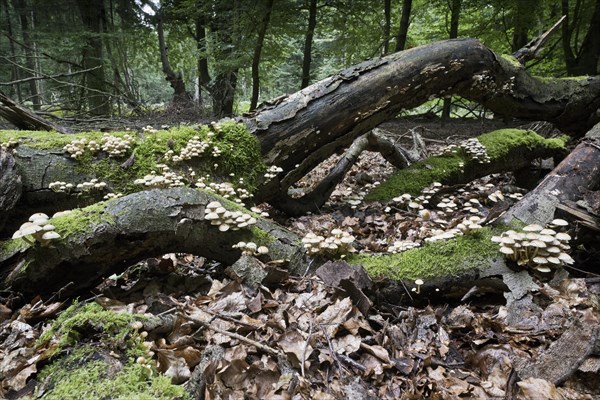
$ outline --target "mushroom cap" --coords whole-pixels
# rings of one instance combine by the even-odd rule
[[[556,233],[557,232],[552,229],[548,228],[546,228],[541,231],[540,232],[541,235],[555,235]]]
[[[208,208],[215,209],[219,207],[221,207],[221,203],[218,202],[218,201],[215,201],[208,203],[206,207]]]
[[[267,254],[269,251],[267,247],[265,246],[259,246],[257,249],[258,254]]]
[[[560,232],[558,233],[557,233],[555,237],[559,240],[562,241],[567,242],[571,240],[571,236],[566,233]]]
[[[417,285],[423,285],[424,283],[425,282],[421,279],[417,279],[413,282]]]
[[[553,219],[550,224],[556,226],[567,226],[568,224],[569,223],[565,220],[561,219]]]
[[[500,248],[500,252],[507,255],[511,255],[514,254],[514,250],[508,247],[504,246],[503,246],[501,247]]]
[[[53,231],[54,231],[55,227],[53,226],[55,225],[47,224],[42,227],[42,230],[46,232]]]
[[[566,264],[570,264],[574,263],[574,259],[568,254],[566,253],[560,253],[557,258]]]
[[[18,230],[14,233],[12,237],[13,239],[20,238],[26,236],[31,235],[43,229],[40,226],[30,222],[22,225],[19,230]]]
[[[29,221],[33,222],[36,218],[37,219],[43,218],[47,220],[50,218],[44,213],[36,213],[32,215],[31,215],[29,219]]]
[[[214,212],[209,212],[211,213],[207,213],[204,218],[207,220],[215,220],[219,219],[219,215],[218,214]]]
[[[50,240],[57,239],[61,237],[61,235],[54,231],[47,231],[49,232],[45,232],[42,236],[42,240]]]
[[[544,229],[541,225],[535,224],[531,224],[526,226],[522,229],[522,230],[526,232],[539,232],[543,230]]]
[[[540,272],[545,273],[550,273],[551,271],[552,270],[548,267],[544,266],[537,266],[535,269]]]
[[[533,258],[533,260],[532,261],[537,264],[543,265],[548,263],[547,259],[545,257],[541,257],[540,256]]]
[[[218,231],[224,232],[230,229],[230,226],[228,224],[222,223],[224,224],[220,224],[218,229],[220,230]]]

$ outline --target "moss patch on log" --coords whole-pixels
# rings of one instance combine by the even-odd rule
[[[266,169],[261,157],[259,141],[250,133],[244,125],[229,120],[212,126],[183,126],[170,129],[143,133],[138,135],[132,132],[111,132],[110,135],[122,138],[126,135],[134,137],[131,147],[123,157],[113,158],[102,152],[92,154],[86,150],[83,156],[75,161],[65,152],[65,163],[74,163],[76,171],[85,176],[92,176],[108,183],[112,191],[126,194],[141,190],[142,186],[133,184],[135,179],[142,178],[154,171],[159,172],[157,164],[165,164],[182,176],[191,187],[197,178],[208,175],[213,182],[229,181],[237,187],[243,187],[251,192],[255,190]],[[24,146],[56,152],[62,152],[63,147],[74,140],[83,138],[101,143],[103,133],[95,132],[82,133],[74,135],[66,135],[53,132],[23,131],[0,131],[0,142],[15,140],[19,142],[19,146]],[[177,163],[164,158],[167,151],[171,150],[178,155],[189,141],[196,136],[205,141],[210,141],[210,147],[199,157]],[[221,155],[214,157],[211,153],[217,147]],[[130,166],[123,165],[128,159]],[[241,178],[244,184],[239,184]]]
[[[134,322],[142,320],[144,316],[125,312],[117,313],[106,310],[96,303],[82,305],[75,303],[61,314],[39,340],[40,344],[52,340],[58,342],[52,349],[51,363],[42,369],[38,379],[44,387],[44,399],[130,398],[141,399],[189,399],[183,387],[173,385],[168,377],[161,375],[149,364],[136,362],[138,357],[149,357],[147,350],[143,345],[143,339],[133,325]],[[67,352],[59,350],[69,348]]]
[[[99,224],[103,222],[110,223],[114,222],[111,216],[105,212],[105,207],[107,202],[99,202],[84,208],[72,210],[70,213],[59,217],[53,218],[48,222],[55,226],[55,231],[60,234],[62,239],[69,236],[69,235],[90,232],[90,227]]]
[[[363,254],[355,254],[348,256],[346,262],[356,265],[362,265],[372,277],[384,277],[396,280],[405,279],[423,279],[448,275],[454,275],[466,270],[474,268],[485,267],[487,262],[494,257],[501,257],[496,243],[491,242],[492,230],[488,228],[483,228],[475,234],[460,236],[451,240],[428,243],[422,247],[409,250],[396,254],[383,255]]]
[[[386,181],[367,194],[364,200],[386,202],[397,196],[406,193],[413,195],[419,195],[424,188],[435,182],[445,183],[458,181],[465,171],[470,175],[476,174],[483,165],[471,160],[464,152],[460,151],[455,154],[429,157],[395,173]],[[509,157],[518,157],[521,152],[524,158],[528,152],[546,153],[564,151],[568,137],[546,139],[532,131],[516,129],[503,129],[481,135],[477,138],[485,148],[492,163],[500,163]]]

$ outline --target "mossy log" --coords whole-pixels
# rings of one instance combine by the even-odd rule
[[[516,129],[503,129],[478,136],[480,143],[484,145],[490,161],[485,164],[468,157],[463,151],[447,155],[433,156],[418,162],[405,169],[399,170],[386,181],[374,189],[367,195],[366,200],[389,201],[393,198],[405,193],[417,195],[425,188],[435,182],[440,182],[446,185],[462,184],[490,174],[517,170],[529,166],[533,160],[540,158],[558,157],[566,153],[566,137],[557,139],[545,139],[534,132]]]
[[[2,288],[9,288],[28,295],[57,291],[74,282],[63,294],[67,295],[75,291],[85,289],[98,282],[99,278],[107,277],[144,258],[171,252],[181,252],[190,253],[231,264],[239,258],[240,251],[231,247],[239,241],[250,241],[269,247],[269,254],[264,258],[289,260],[289,270],[294,273],[304,272],[302,265],[302,251],[298,237],[272,222],[259,219],[255,226],[234,231],[222,232],[205,219],[205,208],[208,203],[219,199],[203,191],[186,188],[143,191],[81,209],[68,215],[49,220],[62,237],[46,247],[36,243],[32,245],[21,239],[4,241],[0,246],[0,280]],[[224,207],[232,210],[240,207],[220,199]]]
[[[503,217],[506,222],[515,218],[527,223],[536,223],[544,225],[553,219],[557,206],[565,202],[575,202],[588,196],[590,192],[597,191],[600,184],[600,123],[594,126],[585,136],[584,140],[552,171],[530,192],[517,204],[510,209]]]

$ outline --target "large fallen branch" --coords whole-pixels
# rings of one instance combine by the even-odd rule
[[[2,117],[13,124],[20,129],[33,130],[38,130],[55,131],[63,133],[68,133],[67,129],[51,122],[37,115],[31,111],[15,102],[7,96],[0,92],[0,117]]]
[[[10,288],[28,295],[57,291],[72,282],[76,283],[63,292],[63,296],[88,288],[101,278],[120,271],[141,259],[170,252],[186,252],[231,264],[239,258],[240,251],[231,247],[239,241],[253,241],[269,248],[268,259],[288,259],[291,272],[304,272],[301,266],[301,251],[298,238],[293,234],[271,222],[259,220],[255,227],[223,232],[206,220],[206,205],[217,198],[199,190],[182,188],[144,191],[79,210],[58,220],[50,220],[62,238],[45,247],[37,243],[31,246],[22,240],[8,240],[0,245],[0,284],[2,288]],[[223,204],[228,208],[232,209],[232,204]]]

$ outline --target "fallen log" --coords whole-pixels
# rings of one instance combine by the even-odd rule
[[[557,207],[560,203],[568,201],[576,201],[583,198],[590,191],[596,191],[600,182],[600,124],[596,124],[586,135],[582,142],[552,171],[529,193],[506,213],[502,218],[506,223],[515,218],[525,223],[536,223],[544,225],[553,219]]]
[[[33,130],[56,131],[65,134],[71,132],[66,128],[62,127],[43,118],[26,108],[20,105],[1,92],[0,93],[0,117],[2,117],[20,129]]]
[[[39,243],[29,244],[22,239],[8,240],[0,244],[0,286],[5,289],[9,288],[27,295],[50,293],[61,289],[73,282],[61,295],[66,296],[88,288],[97,283],[99,279],[120,271],[142,259],[171,252],[184,252],[206,257],[230,265],[240,257],[240,250],[231,247],[240,241],[252,241],[269,249],[266,259],[284,259],[289,261],[289,270],[296,273],[304,272],[302,265],[302,249],[293,243],[299,243],[297,236],[275,224],[258,218],[256,226],[223,232],[206,219],[208,202],[223,200],[200,190],[181,188],[143,191],[81,209],[63,217],[50,219],[50,223],[62,237],[45,247]],[[231,209],[240,207],[230,202],[222,206]]]

